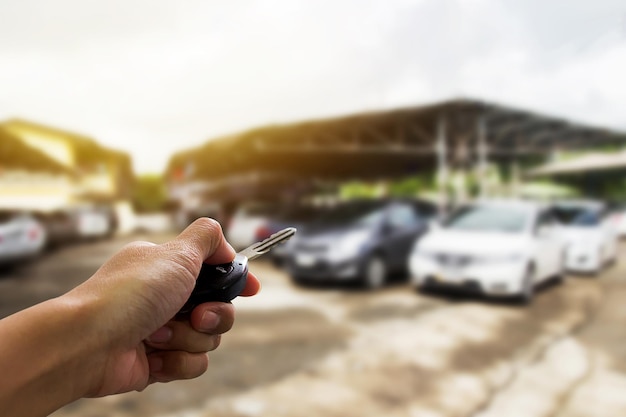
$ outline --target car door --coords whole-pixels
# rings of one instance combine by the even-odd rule
[[[600,215],[600,222],[599,226],[601,230],[604,260],[611,260],[616,256],[618,248],[618,234],[611,216],[612,213],[608,210],[603,210]]]
[[[536,263],[537,268],[535,278],[537,282],[555,275],[560,272],[563,253],[563,242],[558,223],[550,211],[546,210],[540,212],[537,218],[534,236],[535,243]]]
[[[395,269],[401,269],[406,267],[409,254],[417,237],[425,230],[426,224],[421,218],[414,207],[408,203],[395,203],[388,208],[386,219],[385,232],[385,244],[391,266]]]

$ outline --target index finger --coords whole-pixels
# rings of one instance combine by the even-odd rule
[[[239,295],[242,296],[252,296],[258,293],[261,288],[261,284],[257,277],[253,273],[249,272],[248,273],[246,285],[242,291]]]

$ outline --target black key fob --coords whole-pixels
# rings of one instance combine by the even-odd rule
[[[245,287],[248,273],[248,261],[247,257],[237,254],[231,263],[216,265],[203,264],[197,279],[196,284],[188,300],[178,313],[176,317],[188,316],[195,307],[202,303],[212,301],[229,302],[240,294]]]

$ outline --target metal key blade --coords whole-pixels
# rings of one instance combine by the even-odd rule
[[[289,227],[271,235],[271,236],[264,240],[260,242],[255,243],[239,252],[239,255],[242,255],[246,257],[250,260],[254,259],[268,252],[276,245],[280,243],[284,242],[292,237],[296,233],[296,229],[292,227]]]

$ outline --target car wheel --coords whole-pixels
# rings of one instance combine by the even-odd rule
[[[416,293],[421,294],[427,294],[431,292],[431,289],[427,284],[424,283],[420,284],[414,285],[414,290],[415,288]]]
[[[310,281],[300,276],[294,275],[292,275],[291,278],[292,283],[297,286],[307,287],[310,283]]]
[[[531,303],[534,296],[535,269],[533,265],[529,265],[526,273],[523,279],[522,286],[522,290],[519,295],[518,300],[521,304],[526,305]]]
[[[387,276],[387,267],[383,259],[379,256],[373,256],[366,264],[364,270],[363,283],[366,288],[371,289],[376,289],[381,287],[385,284]]]

